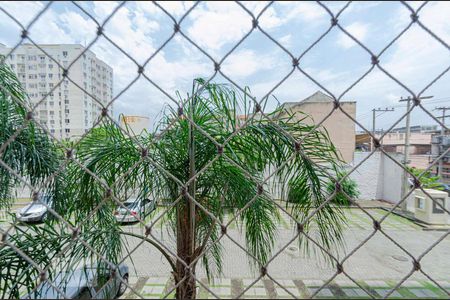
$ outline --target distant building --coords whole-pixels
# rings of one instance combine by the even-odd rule
[[[416,126],[411,126],[409,138],[410,145],[409,150],[409,166],[418,168],[419,169],[426,169],[432,160],[432,135],[439,131],[437,125],[418,125]],[[406,128],[404,126],[399,128],[394,128],[384,136],[381,143],[385,152],[404,154]],[[356,135],[356,149],[363,151],[370,151],[371,136],[367,133],[360,133]],[[376,132],[375,136],[378,138],[382,136],[382,132]]]
[[[148,130],[149,124],[149,118],[144,116],[129,116],[121,115],[120,118],[120,124],[121,128],[128,132],[131,136],[134,136],[139,135],[143,133],[147,130]]]
[[[410,126],[410,132],[413,133],[433,133],[438,131],[439,129],[437,125],[417,125],[413,126]],[[406,133],[406,127],[398,127],[400,128],[395,128],[391,130],[391,133]]]
[[[443,154],[450,148],[450,134],[442,135],[440,133],[432,135],[431,144],[431,153],[432,155],[430,161],[433,161],[440,157],[443,153],[442,161],[442,165],[441,176],[442,182],[450,184],[450,153]],[[437,162],[432,168],[435,174],[439,174],[439,163]]]
[[[329,96],[319,91],[312,95],[298,102],[287,102],[283,104],[284,108],[292,113],[299,112],[305,113],[311,116],[313,120],[304,120],[312,125],[321,122],[330,112],[334,111],[322,124],[328,133],[332,142],[340,153],[345,162],[350,163],[353,159],[355,147],[355,123],[339,109],[333,111],[334,107],[334,100]],[[356,118],[356,102],[352,101],[340,101],[341,109],[354,119]],[[296,114],[297,117],[303,117],[299,114]]]
[[[21,45],[11,54],[7,57],[6,62],[16,74],[22,86],[26,91],[32,105],[36,104],[48,94],[47,98],[36,107],[34,116],[38,122],[47,128],[57,139],[71,139],[82,135],[92,127],[100,114],[102,107],[107,105],[112,100],[113,88],[113,69],[102,61],[90,50],[85,51],[83,46],[76,44],[43,44],[37,45],[46,52],[48,56],[34,45],[25,43]],[[54,59],[64,68],[70,67],[68,77],[76,83],[79,87],[62,76],[63,69],[58,66]],[[0,54],[6,55],[12,50],[0,43]],[[108,109],[108,113],[112,116],[112,105]],[[95,97],[98,101],[94,100],[91,96]],[[85,89],[87,93],[79,88]],[[76,58],[77,60],[71,65]]]
[[[418,168],[419,169],[426,169],[429,165],[431,157],[431,133],[421,132],[410,132],[409,161],[409,166]],[[386,134],[382,141],[383,149],[387,152],[404,153],[405,141],[405,133],[394,133],[396,132]]]

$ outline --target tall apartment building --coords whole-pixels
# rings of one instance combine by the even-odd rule
[[[96,121],[101,112],[102,106],[89,95],[94,96],[101,104],[106,106],[112,100],[113,88],[113,69],[102,61],[90,50],[86,51],[70,68],[68,75],[76,84],[89,93],[85,92],[62,75],[63,69],[56,65],[55,60],[65,69],[86,49],[82,46],[77,44],[45,44],[39,45],[49,56],[45,54],[38,48],[31,44],[22,44],[12,54],[8,56],[6,62],[16,74],[25,90],[32,105],[38,104],[48,93],[48,97],[37,106],[34,117],[56,137],[61,140],[75,139],[90,129]],[[7,55],[11,49],[0,43],[0,54]],[[50,92],[62,79],[63,81],[54,91]],[[112,105],[107,112],[112,115]]]

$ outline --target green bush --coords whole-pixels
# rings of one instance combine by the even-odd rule
[[[423,188],[431,189],[442,190],[444,189],[443,185],[439,182],[441,177],[432,175],[430,171],[426,171],[420,178],[419,176],[425,171],[414,167],[407,167],[407,170],[411,173],[417,178],[418,178]]]
[[[350,203],[349,199],[343,194],[345,193],[352,199],[359,197],[360,193],[358,186],[355,180],[346,177],[344,181],[341,184],[341,191],[337,193],[335,197],[331,201],[332,203],[340,205],[349,205]],[[327,192],[331,195],[335,190],[336,186],[334,181],[330,181],[327,186]],[[337,175],[336,179],[341,180],[348,173],[339,170],[336,174]]]

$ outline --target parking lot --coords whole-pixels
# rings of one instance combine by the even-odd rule
[[[398,215],[390,214],[381,225],[382,231],[374,234],[373,223],[365,213],[355,207],[344,210],[349,221],[344,236],[346,248],[336,254],[340,260],[362,243],[369,235],[374,235],[342,264],[346,275],[340,273],[319,292],[319,297],[370,297],[352,279],[376,297],[382,297],[398,284],[413,268],[412,258],[391,241],[389,237],[396,241],[416,258],[447,232],[439,231],[427,231],[417,224]],[[222,240],[224,257],[223,266],[223,276],[212,283],[207,283],[206,276],[200,264],[197,270],[197,277],[215,293],[219,296],[228,297],[237,296],[253,283],[244,296],[248,298],[261,298],[288,297],[292,294],[301,297],[306,297],[311,294],[335,275],[335,268],[313,253],[308,256],[303,254],[297,243],[293,242],[268,265],[268,273],[273,279],[266,277],[253,284],[259,274],[250,267],[247,254],[226,236]],[[140,239],[132,237],[123,237],[129,249],[137,248],[130,257],[125,260],[131,271],[131,285],[145,297],[161,297],[171,289],[170,267],[160,253],[147,243],[140,244]],[[450,293],[450,236],[443,240],[420,261],[422,270]],[[420,272],[415,272],[390,296],[410,298],[448,298],[447,294]],[[284,247],[293,236],[295,227],[287,214],[283,213],[278,226],[278,237],[276,242],[275,253]],[[154,227],[153,234],[159,241],[174,249],[174,241],[169,236],[164,224],[160,222]],[[232,224],[228,231],[229,235],[242,246],[246,244],[236,224]],[[121,227],[126,231],[143,235],[144,229],[142,224],[138,223]],[[368,212],[376,219],[383,217],[388,211],[378,208],[367,208]],[[163,212],[165,208],[158,208],[156,212],[147,218],[145,222],[150,222],[157,215]],[[213,297],[204,287],[199,288],[200,297]],[[9,219],[3,219],[0,226],[7,226]],[[314,238],[314,229],[310,235]],[[124,294],[129,298],[133,294]]]

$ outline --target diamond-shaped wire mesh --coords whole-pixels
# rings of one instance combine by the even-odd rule
[[[32,28],[56,3],[48,2],[26,25],[0,4],[1,13],[20,28],[19,42],[2,57],[1,66],[8,69],[8,58],[18,54],[20,46],[35,47],[58,69],[58,81],[39,95],[39,101],[32,102],[6,86],[7,80],[1,80],[0,90],[3,97],[22,109],[9,136],[3,136],[0,151],[1,177],[9,176],[8,187],[26,186],[32,193],[33,204],[44,206],[50,218],[41,225],[22,225],[18,217],[11,215],[12,221],[0,229],[2,236],[0,254],[10,265],[1,266],[0,283],[5,297],[31,295],[46,286],[44,297],[72,298],[75,294],[69,283],[78,268],[82,267],[84,284],[92,286],[91,296],[113,298],[128,287],[127,297],[147,298],[159,294],[166,297],[206,296],[221,298],[224,292],[199,276],[199,265],[213,261],[216,256],[234,257],[245,255],[252,267],[253,277],[242,285],[234,283],[227,295],[237,298],[248,297],[254,290],[265,289],[270,297],[327,297],[329,291],[336,291],[335,280],[344,278],[367,298],[395,296],[406,281],[416,273],[420,273],[436,286],[442,295],[450,296],[449,289],[420,263],[449,235],[448,231],[428,243],[422,252],[414,253],[384,226],[415,191],[420,190],[446,215],[450,211],[421,185],[421,178],[445,156],[450,148],[433,161],[423,173],[416,176],[401,162],[383,147],[383,139],[414,110],[421,110],[448,131],[444,121],[437,118],[421,103],[421,97],[450,70],[450,66],[435,76],[430,76],[425,87],[417,93],[384,67],[382,62],[386,52],[415,25],[419,27],[448,51],[450,46],[420,20],[420,13],[428,6],[426,1],[415,10],[406,1],[400,4],[411,15],[407,25],[378,52],[372,50],[341,24],[341,17],[353,7],[349,1],[334,13],[325,2],[309,3],[329,16],[330,23],[302,53],[293,53],[264,28],[261,21],[273,7],[273,2],[266,3],[257,15],[248,9],[245,2],[233,3],[248,20],[249,28],[218,60],[184,28],[189,16],[199,12],[199,1],[193,4],[177,18],[158,2],[148,5],[167,16],[167,25],[174,29],[142,61],[130,55],[125,47],[108,32],[108,23],[119,16],[126,2],[118,3],[101,21],[80,3],[70,4],[96,26],[91,29],[94,36],[72,60],[63,63],[33,37]],[[369,130],[344,109],[341,100],[376,70],[409,93],[412,107],[379,136]],[[376,214],[342,189],[347,179],[376,153],[381,153],[415,180],[414,186],[408,188],[396,204],[388,208],[383,215]],[[353,41],[370,58],[367,69],[339,94],[333,94],[303,63],[304,57],[312,53],[335,30]],[[259,31],[268,42],[283,52],[291,67],[279,80],[264,88],[265,94],[258,99],[223,67],[240,46],[250,39]],[[300,74],[333,99],[333,107],[311,126],[305,126],[300,134],[291,130],[282,120],[281,114],[292,115],[283,107],[276,113],[264,109],[270,96],[295,74]],[[209,76],[196,82],[191,93],[183,99],[176,98],[146,70],[162,51],[167,51],[173,39],[181,39],[199,52],[209,65]],[[80,94],[92,100],[97,111],[91,127],[70,143],[63,141],[36,117],[39,107],[67,84],[72,84]],[[164,124],[146,137],[134,134],[112,116],[113,104],[141,81],[152,86],[164,95],[170,104],[168,117]],[[381,293],[364,283],[346,267],[359,263],[350,261],[359,250],[373,242],[374,235],[380,235],[398,251],[409,257],[411,265],[404,264],[402,276]],[[109,47],[129,59],[128,81],[114,96],[90,90],[70,74],[100,40],[104,39]],[[326,135],[321,134],[324,123],[336,113],[341,113],[366,132],[373,141],[373,148],[367,156],[340,177],[334,167],[342,167],[323,156],[321,143],[327,144]],[[332,271],[319,283],[308,289],[302,282],[291,282],[273,275],[270,270],[299,242],[308,244],[317,251],[316,260],[324,259]],[[218,93],[211,84],[221,76],[232,89],[245,100],[244,117],[235,124],[223,124],[225,135],[208,129],[196,110],[209,108],[203,95]],[[293,235],[279,237],[278,248],[265,254],[236,232],[253,233],[252,224],[267,225],[255,221],[262,202],[277,213],[277,222],[288,222]],[[34,165],[27,171],[11,163],[11,150],[19,143],[25,147],[33,138],[32,133],[41,133],[50,138],[42,143],[54,152],[57,162],[40,178],[33,178]],[[312,186],[319,185],[317,194],[303,194],[309,204],[283,202],[270,196],[272,185],[282,176],[281,191],[292,182],[300,163],[320,173],[319,183],[307,182]],[[366,224],[367,236],[351,244],[352,248],[342,252],[338,244],[336,249],[323,238],[341,233],[346,216],[334,201],[338,194],[363,217],[369,220]],[[246,202],[231,207],[232,213],[220,213],[206,197],[224,200],[240,196],[226,188],[214,195],[196,191],[196,184],[207,179],[211,187],[226,177],[238,176],[247,186]],[[240,143],[248,142],[261,124],[279,135],[273,142],[282,144],[279,161],[267,163],[263,145],[247,144],[265,166],[249,166]],[[161,260],[166,269],[161,271],[172,275],[168,285],[153,285],[161,290],[154,294],[144,294],[144,282],[131,282],[132,268],[152,260]],[[127,200],[129,187],[140,188],[139,198],[150,197],[153,192],[141,186],[148,183],[158,193],[170,186],[171,192],[155,202],[150,217],[136,212]],[[177,145],[171,134],[184,129],[190,136],[176,136],[190,141],[188,145],[180,145],[183,157],[175,157],[168,145]],[[106,150],[103,143],[114,143],[115,151],[104,154],[107,159],[95,162],[82,147],[92,146],[99,154]],[[113,214],[120,210],[138,224],[129,230],[120,229]],[[57,203],[71,181],[80,187],[70,202]],[[64,190],[50,202],[40,195],[50,191],[58,191],[58,185]],[[323,192],[327,179],[333,187],[324,198],[312,199]],[[181,170],[166,163],[187,158]],[[226,164],[231,173],[217,174],[218,164]],[[335,221],[331,226],[323,226],[327,215]],[[235,108],[225,108],[227,115],[236,117]],[[269,236],[258,236],[269,244],[275,243]],[[345,234],[335,243],[344,242],[352,236]],[[114,166],[113,170],[102,166],[112,161]],[[202,160],[202,168],[196,168],[195,160]],[[195,139],[200,139],[204,142],[196,149]],[[337,295],[350,296],[338,288]],[[312,141],[317,141],[316,148],[309,149]],[[31,205],[22,214],[32,213]],[[201,233],[203,240],[197,240],[197,231]],[[11,203],[0,202],[11,210]],[[14,113],[2,108],[1,113]],[[221,251],[224,243],[228,252]],[[261,174],[251,174],[256,169]]]

